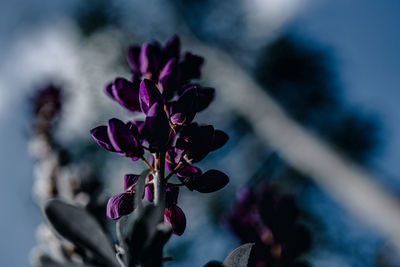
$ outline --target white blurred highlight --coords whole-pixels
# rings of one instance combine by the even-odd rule
[[[288,22],[309,3],[310,0],[250,0],[248,1],[244,1],[244,4],[247,11],[248,33],[254,38],[261,41],[266,38],[270,37],[271,33],[273,33],[281,28]]]

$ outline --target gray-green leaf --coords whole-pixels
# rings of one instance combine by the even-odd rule
[[[254,244],[255,243],[248,243],[239,247],[232,251],[224,261],[223,264],[227,267],[247,267],[249,262],[251,251]]]
[[[89,250],[96,255],[98,261],[104,263],[105,266],[120,267],[116,259],[115,252],[108,238],[97,221],[82,207],[73,205],[59,199],[51,199],[45,204],[44,211],[48,221],[51,225],[61,236],[78,246]]]

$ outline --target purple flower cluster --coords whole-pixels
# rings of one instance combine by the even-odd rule
[[[253,266],[261,267],[274,266],[296,266],[301,267],[310,266],[299,258],[311,249],[311,236],[309,230],[302,224],[298,222],[299,212],[294,198],[289,195],[281,195],[273,185],[269,184],[265,184],[258,190],[247,188],[243,189],[239,199],[228,218],[228,224],[231,229],[243,243],[251,242],[255,244],[252,253]]]
[[[132,159],[133,161],[142,160],[154,171],[146,178],[146,186],[144,195],[149,202],[154,200],[154,174],[167,169],[171,172],[162,180],[165,190],[165,222],[170,223],[175,234],[180,235],[184,232],[186,225],[186,218],[181,208],[177,205],[180,186],[185,186],[190,190],[195,190],[202,193],[208,193],[216,191],[222,188],[229,182],[229,178],[223,173],[217,170],[209,170],[203,173],[200,169],[192,164],[200,161],[209,153],[223,146],[228,140],[227,134],[209,125],[199,125],[193,121],[197,112],[204,110],[214,98],[214,89],[197,85],[190,80],[200,78],[203,58],[188,52],[181,58],[180,51],[180,39],[174,36],[163,46],[156,42],[130,47],[128,55],[128,61],[133,74],[131,79],[117,78],[105,88],[107,95],[131,112],[136,112],[144,114],[144,119],[140,120],[124,122],[115,118],[109,120],[108,125],[99,126],[91,130],[92,137],[102,147],[107,150]],[[114,196],[109,200],[107,208],[107,216],[112,219],[117,219],[124,215],[131,213],[134,209],[135,186],[140,175],[126,174],[125,179],[124,193]],[[175,174],[181,183],[175,184],[168,180]],[[163,167],[157,166],[162,161]]]

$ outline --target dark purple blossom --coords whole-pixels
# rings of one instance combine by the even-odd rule
[[[58,114],[61,109],[62,103],[62,97],[61,90],[57,87],[53,85],[50,85],[45,88],[37,92],[37,95],[33,98],[34,104],[34,114],[44,116],[50,121],[56,114]]]
[[[152,152],[161,151],[165,151],[167,147],[168,143],[170,139],[170,134],[172,130],[169,123],[167,116],[161,105],[156,102],[149,110],[145,120],[142,132],[146,139],[149,145],[149,150]]]
[[[200,126],[196,123],[192,123],[186,127],[181,131],[178,139],[176,145],[176,149],[183,151],[184,157],[188,162],[197,162],[203,159],[208,153],[217,149],[223,146],[228,140],[228,136],[222,131],[218,130],[214,130],[214,127],[210,125],[204,126]]]
[[[188,81],[188,80],[200,78],[201,74],[201,67],[204,63],[204,59],[201,57],[193,54],[189,52],[186,52],[182,61],[180,64],[180,68],[181,72],[180,74],[183,81]]]
[[[241,191],[240,197],[234,207],[228,219],[229,226],[243,243],[254,242],[255,244],[253,251],[255,262],[255,266],[265,267],[270,266],[309,266],[298,258],[311,248],[311,239],[309,230],[298,221],[299,212],[295,200],[292,196],[280,194],[275,187],[269,184],[265,184],[258,190],[246,188]]]
[[[179,236],[183,234],[185,230],[186,226],[186,217],[184,213],[181,208],[177,205],[172,205],[168,208],[166,208],[165,213],[165,222],[171,224],[174,233]]]
[[[117,119],[113,118],[109,122],[108,126],[99,126],[91,130],[92,136],[97,143],[102,147],[112,152],[115,152],[121,155],[132,158],[132,160],[137,160],[143,156],[144,151],[139,141],[138,136],[138,131],[135,125],[131,123],[126,124],[121,121]]]
[[[135,75],[132,82],[123,78],[116,78],[114,82],[106,86],[106,92],[110,97],[116,101],[122,106],[131,111],[140,111],[141,109],[139,101],[139,89],[140,79]]]
[[[126,215],[130,214],[134,209],[134,194],[130,193],[121,193],[123,194],[116,195],[110,198],[107,204],[107,216],[111,219],[115,220],[118,219],[123,216]]]
[[[153,81],[146,79],[144,79],[140,84],[140,89],[139,93],[140,99],[140,103],[141,109],[144,114],[148,114],[147,113],[152,106],[156,103],[163,105],[163,99],[161,94],[155,83]]]
[[[197,109],[197,89],[194,85],[184,91],[182,95],[175,101],[170,104],[170,115],[171,123],[177,125],[182,125],[191,123],[195,116]]]
[[[131,213],[134,209],[134,202],[135,186],[140,175],[131,174],[127,174],[124,178],[124,193],[116,195],[110,198],[107,204],[107,216],[111,219],[115,220],[120,218],[120,217]]]
[[[173,231],[176,235],[182,235],[186,227],[186,218],[184,213],[181,208],[177,205],[178,201],[179,189],[178,187],[167,187],[166,196],[166,203],[165,214],[164,218],[165,222],[171,224]]]
[[[140,103],[141,109],[145,114],[154,102],[160,101],[159,96],[155,96],[155,88],[159,91],[165,103],[173,98],[176,94],[180,95],[186,90],[187,86],[191,87],[191,80],[200,78],[201,74],[201,67],[204,61],[202,57],[186,52],[182,59],[180,56],[180,39],[175,34],[163,47],[157,42],[143,44],[141,47],[137,46],[132,46],[128,52],[128,61],[133,73],[132,82],[118,77],[114,82],[109,84],[105,89],[108,95],[130,111],[140,111],[137,104],[138,98],[138,83],[141,80],[147,80],[152,81],[152,85],[146,82],[146,96],[140,94],[142,100]],[[203,110],[213,99],[214,93],[212,88],[206,88],[198,93],[198,108],[194,112]],[[157,98],[156,100],[151,97]]]

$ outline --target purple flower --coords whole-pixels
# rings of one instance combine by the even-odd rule
[[[184,151],[184,158],[189,162],[197,162],[203,159],[208,153],[217,149],[223,146],[229,139],[227,134],[222,131],[218,130],[214,130],[213,126],[210,125],[206,126],[200,126],[196,123],[192,123],[183,129],[180,134],[176,144],[177,149]]]
[[[180,86],[179,78],[179,74],[177,66],[176,59],[172,57],[167,63],[161,71],[160,74],[159,83],[160,91],[161,91],[164,98],[169,100],[169,99],[173,98],[174,94]]]
[[[177,58],[175,59],[179,60],[180,54],[180,46],[181,46],[179,37],[176,35],[174,35],[167,41],[165,46],[163,49],[162,53],[164,58],[164,62],[166,62],[172,58]]]
[[[183,234],[185,230],[186,226],[186,218],[184,213],[181,208],[177,205],[174,204],[174,205],[169,206],[171,207],[165,209],[165,214],[164,218],[165,222],[171,224],[174,234],[178,235],[179,236]]]
[[[150,108],[156,103],[163,105],[163,99],[161,94],[159,90],[153,81],[146,79],[145,78],[142,82],[141,81],[139,94],[140,98],[140,103],[141,109],[144,114],[147,114]]]
[[[103,148],[110,151],[135,160],[142,159],[152,171],[146,179],[145,190],[139,193],[151,203],[154,199],[154,173],[164,170],[154,163],[165,162],[166,169],[171,172],[167,175],[163,172],[160,176],[165,177],[161,188],[165,188],[166,192],[165,207],[165,222],[171,224],[175,234],[181,235],[186,227],[186,216],[178,205],[179,187],[185,186],[191,191],[195,190],[202,193],[209,193],[214,192],[222,188],[229,182],[229,178],[224,173],[217,170],[209,170],[203,173],[200,169],[190,164],[200,161],[209,153],[223,146],[228,141],[228,137],[223,131],[215,130],[212,125],[201,126],[193,122],[197,112],[204,110],[214,98],[215,89],[192,84],[190,80],[200,78],[203,58],[187,52],[181,58],[180,41],[178,36],[174,36],[163,46],[156,42],[130,47],[128,54],[128,61],[133,74],[132,79],[117,78],[106,87],[106,92],[111,98],[130,111],[143,113],[145,120],[124,122],[117,119],[111,119],[107,126],[100,126],[91,130],[92,137]],[[133,211],[135,187],[138,177],[134,175],[125,175],[124,193],[111,197],[107,206],[107,216],[114,220]],[[173,184],[168,181],[175,173],[181,183]],[[145,150],[152,154],[148,161],[144,157]]]
[[[167,187],[166,196],[166,204],[164,220],[166,223],[171,224],[173,231],[176,235],[182,235],[185,230],[186,226],[186,218],[184,213],[181,208],[177,205],[179,192],[179,188],[177,187]]]
[[[114,220],[118,219],[122,216],[131,213],[134,209],[134,200],[135,186],[140,175],[131,174],[127,174],[124,178],[124,193],[116,195],[110,198],[107,204],[107,217]]]
[[[189,52],[186,52],[182,61],[180,64],[180,68],[181,72],[180,74],[183,81],[187,81],[191,79],[196,79],[200,78],[201,74],[201,67],[205,60],[201,57],[193,54]]]
[[[34,97],[33,102],[34,100],[34,113],[37,115],[42,115],[45,119],[50,120],[54,118],[60,111],[62,106],[62,94],[60,88],[53,85],[49,85],[43,89],[39,90]]]
[[[222,172],[217,170],[209,170],[204,173],[198,168],[192,165],[185,165],[181,167],[177,173],[177,175],[181,182],[191,191],[195,190],[201,193],[211,193],[220,190],[228,184],[229,180],[228,176]]]
[[[148,187],[147,185],[145,189],[145,193],[144,195],[146,199],[150,202],[153,202],[154,198],[154,184],[150,182],[153,180],[153,175],[150,174],[147,178],[146,181],[147,184],[148,182]]]
[[[139,89],[140,79],[136,76],[134,76],[133,81],[129,81],[123,78],[116,78],[114,82],[106,86],[106,94],[116,101],[122,106],[131,111],[141,111],[139,100]]]
[[[184,93],[175,101],[171,103],[170,110],[170,119],[172,124],[179,125],[189,124],[194,118],[197,110],[197,89],[194,85],[184,91]]]
[[[209,105],[213,100],[215,96],[215,89],[210,87],[205,87],[197,86],[196,111],[199,112],[207,108]]]
[[[199,78],[201,73],[200,69],[204,60],[200,57],[188,52],[185,53],[182,60],[180,60],[180,39],[175,35],[162,47],[158,42],[148,43],[141,46],[133,46],[129,49],[128,56],[128,61],[133,73],[132,81],[122,78],[118,78],[106,87],[106,93],[121,105],[131,111],[141,111],[147,115],[148,111],[155,103],[159,103],[168,112],[167,116],[172,124],[182,126],[190,123],[193,119],[196,113],[206,108],[214,97],[214,88],[205,88],[190,84],[191,79]],[[180,97],[175,101],[170,101],[177,95]]]
[[[244,188],[228,219],[228,222],[231,229],[243,243],[250,242],[255,242],[254,259],[257,266],[309,266],[298,258],[310,249],[311,245],[311,238],[309,230],[303,225],[298,222],[299,211],[292,196],[280,194],[274,186],[270,184],[264,184],[256,190],[249,188]]]
[[[166,114],[161,105],[156,102],[149,110],[144,123],[142,134],[145,138],[149,145],[149,149],[151,152],[164,151],[166,150],[170,138],[171,128]]]
[[[159,90],[165,99],[171,99],[174,95],[175,92],[180,92],[182,91],[181,87],[185,86],[190,83],[190,80],[200,78],[201,74],[201,67],[204,61],[202,57],[186,52],[182,60],[180,60],[180,40],[178,36],[175,35],[167,41],[164,47],[163,47],[157,42],[143,44],[141,47],[137,46],[132,46],[128,52],[128,61],[132,71],[135,75],[145,79],[149,79],[159,85]]]
[[[121,121],[114,118],[109,121],[109,126],[100,126],[93,129],[91,131],[92,136],[97,143],[102,147],[112,152],[115,152],[121,155],[132,158],[132,160],[137,160],[143,156],[144,151],[138,139],[138,131],[135,125],[131,123],[126,124]]]

